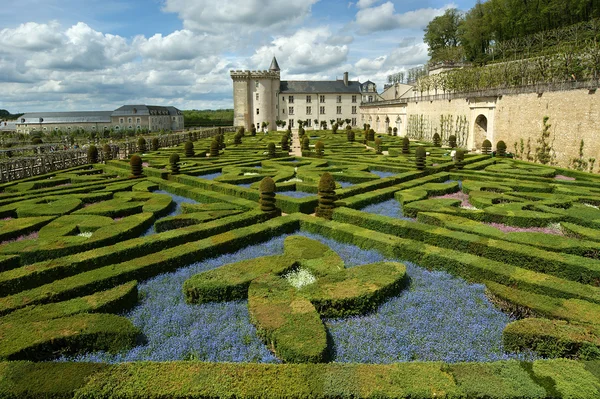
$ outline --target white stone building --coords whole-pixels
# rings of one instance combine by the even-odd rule
[[[305,122],[307,127],[318,127],[324,121],[330,129],[332,121],[344,121],[349,120],[352,126],[357,126],[361,124],[360,105],[365,102],[380,100],[375,84],[369,81],[362,84],[357,81],[350,81],[347,71],[342,80],[324,81],[280,81],[280,69],[275,56],[268,71],[230,71],[233,82],[234,112],[234,126],[243,126],[248,130],[253,124],[259,131],[265,121],[270,129],[275,129],[278,121],[286,121],[286,127],[298,128],[298,120]]]

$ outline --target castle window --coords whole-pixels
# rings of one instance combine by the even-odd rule
[[[130,118],[132,117],[128,118],[128,123],[132,123],[132,118]]]
[[[288,113],[289,115],[293,115],[294,113],[294,107],[289,107]]]
[[[339,95],[337,97],[337,103],[341,103],[342,101],[342,97],[343,96]]]
[[[282,96],[282,101],[285,102],[285,96]]]
[[[337,106],[337,114],[341,114],[342,112],[342,108],[341,106]]]
[[[259,81],[255,81],[255,88],[258,88],[259,86]]]
[[[373,96],[368,96],[368,102],[373,102]]]
[[[357,112],[357,108],[356,106],[352,106],[352,114],[356,114]]]
[[[352,126],[356,126],[357,122],[357,119],[356,118],[352,118]]]
[[[257,102],[259,99],[259,93],[256,93],[255,95]]]
[[[309,103],[311,103],[311,97],[309,94],[306,98],[306,102]]]
[[[259,115],[259,110],[257,107],[256,111],[256,115]]]
[[[291,104],[294,103],[294,98],[293,96],[289,96],[289,100],[287,101]]]
[[[325,108],[326,107],[322,106],[321,105],[319,113],[322,115],[325,114]]]
[[[326,96],[322,95],[320,97],[320,103],[325,103],[325,97]]]
[[[307,106],[306,109],[306,113],[307,115],[311,115],[312,113],[312,108],[311,106]]]
[[[141,123],[141,118],[137,118],[136,121],[136,123],[139,123],[137,124]]]
[[[119,121],[120,124],[124,123],[124,118],[120,118]]]
[[[352,97],[352,103],[356,103],[357,101],[357,97],[358,96],[354,95]]]

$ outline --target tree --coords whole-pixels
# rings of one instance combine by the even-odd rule
[[[460,61],[460,59],[447,59],[449,54],[453,54],[451,50],[458,48],[460,44],[459,26],[463,19],[461,12],[455,8],[451,8],[446,10],[444,14],[433,19],[427,26],[425,30],[424,41],[429,47],[429,53],[432,62],[449,61]]]

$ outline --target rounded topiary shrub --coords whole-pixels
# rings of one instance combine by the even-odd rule
[[[92,145],[88,148],[87,154],[89,163],[94,164],[98,162],[98,150],[96,146]]]
[[[157,139],[156,137],[152,139],[151,144],[152,151],[158,151],[160,147],[160,143],[158,137]]]
[[[369,141],[374,141],[375,139],[375,131],[373,129],[369,129],[366,140]]]
[[[321,141],[317,141],[317,142],[315,145],[315,150],[316,154],[318,157],[322,157],[324,154],[324,143]]]
[[[352,142],[351,143],[355,141],[355,132],[353,130],[349,129],[347,132],[347,138],[348,142]]]
[[[143,153],[147,152],[146,151],[146,141],[144,137],[140,137],[138,140],[138,152]]]
[[[420,146],[415,150],[415,160],[417,169],[422,170],[424,170],[426,165],[426,152],[424,147]]]
[[[184,146],[184,152],[186,157],[194,157],[195,153],[194,152],[194,146],[192,142],[191,141],[187,141]]]
[[[464,161],[465,151],[462,149],[460,148],[456,150],[455,157],[455,165],[459,170],[464,168]]]
[[[276,202],[275,198],[276,186],[274,180],[270,177],[265,177],[261,182],[259,186],[259,197],[260,209],[264,212],[277,212]]]
[[[110,145],[109,144],[105,144],[103,147],[103,156],[105,161],[108,161],[112,159],[112,149]]]
[[[180,165],[179,167],[180,158],[179,154],[175,153],[174,153],[170,156],[169,161],[170,165],[171,173],[175,175],[180,173]]]
[[[335,134],[337,133],[338,129],[339,128],[337,123],[334,123],[332,126],[332,133]]]
[[[210,147],[210,157],[218,157],[219,155],[219,143],[217,138],[215,136],[212,141]]]
[[[397,136],[398,134],[398,129],[399,128],[395,127],[393,129],[393,136]]]
[[[499,157],[505,157],[506,155],[506,151],[507,147],[504,141],[502,141],[502,140],[498,142],[496,148],[496,155]]]
[[[32,139],[32,144],[36,145],[43,144],[43,140],[41,138],[37,137],[36,137]]]
[[[243,135],[239,132],[234,136],[234,143],[235,145],[239,145],[242,144],[242,139]]]
[[[222,133],[218,135],[218,139],[220,147],[220,149],[225,149],[226,147],[224,134]]]
[[[289,152],[290,150],[289,140],[289,136],[286,134],[285,133],[282,137],[281,142],[282,151]]]
[[[377,154],[382,154],[382,142],[381,138],[376,138],[375,141],[375,149]]]
[[[242,137],[245,136],[245,129],[243,126],[239,128],[238,133],[241,134]]]
[[[410,141],[408,137],[406,135],[403,139],[402,144],[402,154],[409,154],[410,150]]]
[[[486,139],[486,140],[483,141],[482,146],[482,153],[486,155],[487,155],[491,154],[492,150],[492,145],[490,141]]]
[[[256,127],[253,125],[251,129],[251,136],[256,136]]]
[[[141,156],[137,155],[133,155],[130,160],[130,165],[132,174],[134,177],[138,177],[142,176],[143,169]]]
[[[319,201],[318,205],[315,210],[316,216],[331,220],[333,212],[337,198],[335,190],[336,185],[332,175],[326,171],[321,177],[318,186],[318,191]]]
[[[304,151],[310,151],[310,142],[309,138],[305,136],[306,137],[303,137],[301,145],[301,150]]]
[[[433,136],[433,145],[436,147],[441,147],[441,139],[440,135],[436,132]]]
[[[457,146],[457,139],[455,135],[450,135],[448,139],[449,143],[449,146],[452,148],[456,148]]]
[[[275,144],[271,142],[272,143],[268,143],[267,148],[268,156],[269,158],[273,158],[276,157],[276,148]]]

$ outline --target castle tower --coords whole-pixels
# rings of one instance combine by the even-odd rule
[[[277,97],[279,92],[280,82],[280,68],[274,56],[269,70],[259,71],[230,71],[230,75],[233,81],[234,113],[234,126],[243,126],[249,130],[253,124],[259,131],[263,122],[268,122],[269,129],[276,129],[275,123],[277,119]]]

